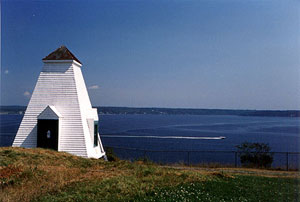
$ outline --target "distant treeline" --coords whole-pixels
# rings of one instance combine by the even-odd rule
[[[25,110],[26,110],[26,106],[0,106],[0,114],[24,114]]]
[[[260,116],[281,117],[300,117],[300,110],[242,110],[220,109],[195,109],[173,108],[142,108],[120,107],[96,107],[99,114],[154,114],[161,115],[159,114],[180,115],[227,115],[250,116]],[[0,114],[23,114],[27,108],[25,106],[0,106]]]
[[[97,107],[99,115],[100,114],[165,114],[176,115],[174,114],[181,115],[179,114],[186,115],[228,115],[249,116],[261,116],[284,117],[300,117],[300,110],[242,110],[220,109],[195,109],[173,108],[140,108],[120,107]]]

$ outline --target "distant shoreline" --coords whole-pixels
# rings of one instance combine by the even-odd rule
[[[300,110],[245,110],[223,109],[200,109],[178,108],[155,108],[121,107],[105,107],[93,106],[98,109],[98,114],[112,115],[115,114],[141,114],[164,115],[225,115],[248,116],[252,116],[273,117],[300,117]],[[0,114],[18,114],[23,115],[26,109],[26,106],[0,106]]]

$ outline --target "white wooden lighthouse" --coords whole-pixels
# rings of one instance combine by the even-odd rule
[[[83,76],[81,71],[82,63],[64,46],[62,46],[43,59],[44,66],[40,74],[33,93],[13,143],[13,147],[23,147],[27,148],[40,147],[53,149],[59,151],[64,151],[79,156],[90,158],[99,158],[105,155],[98,131],[98,118],[97,109],[92,108]]]

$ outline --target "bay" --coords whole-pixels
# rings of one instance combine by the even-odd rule
[[[217,150],[234,151],[236,145],[246,141],[251,142],[259,142],[269,144],[273,151],[280,152],[300,152],[299,146],[300,140],[300,118],[274,117],[254,117],[232,116],[222,115],[218,116],[210,115],[100,115],[100,132],[103,136],[102,137],[103,144],[109,146],[114,146],[154,150],[207,150],[212,151]],[[128,136],[169,136],[182,137],[184,138],[177,138],[163,139],[150,137],[148,138],[128,138]],[[188,139],[183,137],[225,137],[224,139]],[[123,139],[121,136],[125,136]]]
[[[273,152],[300,152],[300,119],[293,117],[259,117],[249,116],[209,115],[157,115],[139,114],[135,115],[116,114],[112,115],[99,115],[99,130],[101,139],[104,147],[111,147],[132,148],[155,151],[166,151],[156,156],[166,155],[167,151],[174,151],[161,161],[171,161],[175,162],[179,160],[186,161],[186,154],[182,151],[236,151],[236,146],[244,142],[256,142],[269,144]],[[22,115],[10,115],[2,114],[0,117],[0,146],[11,146],[19,126],[22,119]],[[204,157],[203,153],[194,153],[192,159],[201,158],[207,161],[212,161],[217,153]],[[222,152],[216,160],[219,161],[232,163],[233,159],[232,153],[228,156]],[[283,155],[280,157],[276,157],[274,162],[278,165],[284,165],[286,160]],[[127,151],[119,151],[118,154],[126,153],[130,156],[137,156]],[[298,162],[299,158],[297,154],[290,162]]]

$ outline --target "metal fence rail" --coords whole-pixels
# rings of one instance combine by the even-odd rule
[[[105,146],[106,149],[110,148],[117,157],[121,159],[131,160],[132,161],[146,159],[157,163],[164,164],[179,164],[199,166],[215,166],[242,167],[240,156],[241,152],[235,151],[200,151],[191,150],[193,151],[179,150],[152,150],[132,148],[116,147],[112,146]],[[273,156],[273,162],[270,167],[276,169],[295,170],[299,170],[300,166],[300,152],[267,152]]]

